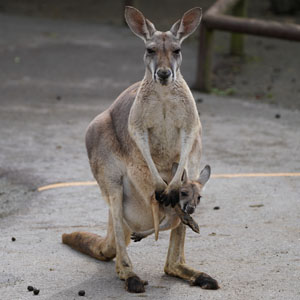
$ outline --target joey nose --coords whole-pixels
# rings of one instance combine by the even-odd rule
[[[165,69],[159,69],[157,72],[158,77],[163,80],[165,80],[170,77],[171,73],[172,72],[168,69],[164,70]]]
[[[195,208],[191,206],[187,206],[186,212],[189,214],[193,214],[195,210]]]

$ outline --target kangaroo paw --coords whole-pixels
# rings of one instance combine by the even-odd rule
[[[143,281],[137,276],[133,276],[128,278],[127,278],[125,282],[125,288],[128,292],[133,293],[144,293],[145,291],[145,287],[143,286],[147,284],[147,282]]]
[[[190,284],[193,286],[199,286],[204,289],[209,289],[214,290],[219,289],[219,286],[217,281],[208,275],[204,273],[202,273]]]

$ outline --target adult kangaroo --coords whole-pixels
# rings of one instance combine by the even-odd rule
[[[201,124],[192,94],[180,72],[181,57],[181,42],[196,30],[201,18],[201,8],[194,8],[188,11],[166,32],[157,31],[152,23],[144,17],[142,13],[133,7],[126,7],[125,18],[131,30],[145,42],[146,49],[144,57],[145,67],[145,75],[142,81],[134,84],[124,91],[109,108],[94,119],[89,126],[86,135],[86,146],[92,172],[109,207],[109,214],[107,234],[105,239],[93,233],[77,232],[63,235],[63,242],[80,251],[101,260],[107,261],[116,257],[116,270],[120,279],[125,280],[126,290],[136,293],[144,292],[146,282],[140,279],[133,271],[133,267],[126,250],[133,232],[145,231],[154,228],[151,205],[157,199],[165,205],[174,205],[179,201],[178,192],[181,185],[181,179],[185,168],[189,179],[200,181],[201,133]],[[207,289],[218,289],[218,282],[206,274],[195,270],[186,265],[184,255],[185,227],[181,222],[176,228],[172,228],[167,258],[164,270],[166,274],[187,280],[192,284]],[[175,161],[178,165],[176,173],[172,177],[172,165]]]

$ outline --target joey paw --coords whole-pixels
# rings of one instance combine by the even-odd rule
[[[131,238],[134,242],[138,242],[141,241],[144,237],[144,236],[138,233],[134,232],[131,234]]]

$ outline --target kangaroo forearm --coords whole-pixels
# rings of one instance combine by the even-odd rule
[[[193,132],[188,133],[183,129],[181,129],[181,148],[180,159],[179,161],[177,170],[170,184],[171,185],[180,185],[182,175],[187,163],[188,159],[188,157],[192,149],[194,142],[196,138],[196,130],[191,131]]]
[[[146,130],[142,130],[134,129],[136,130],[131,130],[132,134],[131,135],[146,162],[153,179],[155,184],[159,183],[162,179],[155,165],[151,155],[149,144],[148,131]]]

